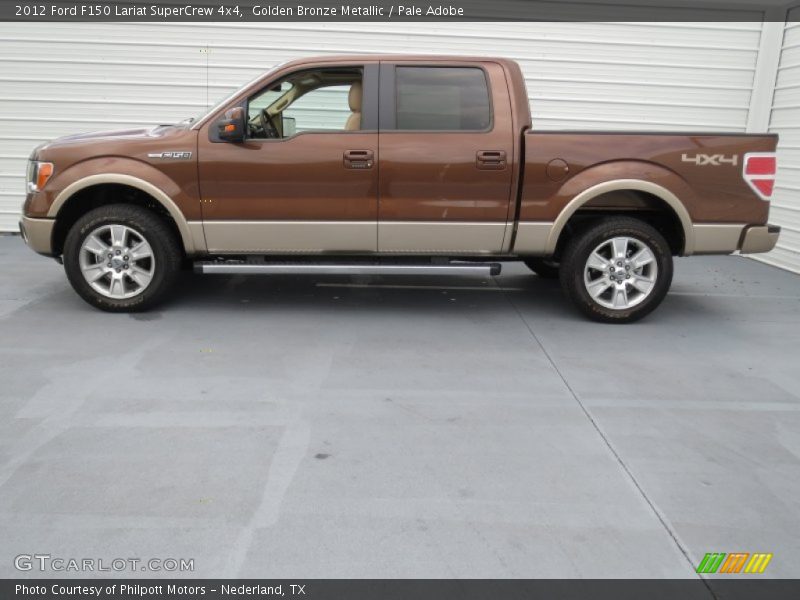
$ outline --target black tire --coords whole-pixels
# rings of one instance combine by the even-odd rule
[[[568,243],[562,256],[560,280],[565,294],[583,313],[593,320],[609,323],[629,323],[640,319],[650,313],[662,302],[670,287],[673,274],[673,265],[670,247],[662,235],[651,226],[635,218],[613,217],[601,221],[575,235]],[[628,270],[632,265],[617,266],[620,262],[609,263],[605,270],[586,268],[590,256],[603,242],[611,244],[614,238],[627,238],[631,240],[628,251],[629,257],[644,247],[650,250],[654,260],[638,270],[638,276],[655,280],[647,293],[635,288],[632,281],[637,279],[637,271]],[[611,282],[604,292],[593,298],[586,286],[594,282],[598,284],[595,289],[602,289],[606,282]],[[614,308],[604,305],[629,298],[631,306],[624,308]],[[608,259],[612,258],[610,245],[599,250],[608,253]],[[626,292],[614,291],[624,286]],[[620,282],[611,278],[619,276]]]
[[[559,279],[560,265],[556,260],[541,258],[529,258],[524,260],[524,262],[528,268],[540,277],[544,279]]]
[[[163,218],[152,211],[138,206],[126,204],[113,204],[96,208],[80,218],[69,231],[64,244],[63,261],[66,274],[73,288],[86,302],[99,309],[110,312],[136,312],[148,310],[164,299],[181,267],[183,255],[175,235]],[[101,294],[84,277],[81,265],[81,248],[87,237],[100,228],[111,225],[123,225],[149,244],[153,259],[151,280],[144,286],[140,286],[132,279],[126,279],[133,295],[125,298],[116,298]]]

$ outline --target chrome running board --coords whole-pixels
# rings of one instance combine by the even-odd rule
[[[194,272],[206,274],[296,274],[319,275],[462,275],[486,277],[500,275],[501,267],[500,263],[454,262],[442,264],[407,264],[377,263],[373,264],[345,263],[307,263],[303,262],[291,263],[256,263],[225,261],[199,261],[194,263]]]

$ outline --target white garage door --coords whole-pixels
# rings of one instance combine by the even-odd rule
[[[775,194],[772,201],[770,221],[782,226],[783,230],[777,248],[767,255],[761,255],[758,259],[800,273],[800,23],[790,21],[800,19],[800,9],[794,9],[786,26],[770,121],[770,131],[780,134],[779,153],[779,170]]]
[[[82,131],[173,122],[194,114],[266,68],[290,58],[324,53],[394,52],[495,55],[519,59],[527,79],[536,129],[593,129],[745,131],[761,31],[761,23],[454,23],[442,24],[334,23],[172,24],[100,23],[88,24],[1,23],[0,32],[0,230],[15,230],[23,197],[25,161],[36,144],[60,135]]]

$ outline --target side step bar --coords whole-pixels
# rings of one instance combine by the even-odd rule
[[[199,261],[194,263],[194,272],[206,274],[291,274],[326,275],[463,275],[488,277],[499,275],[501,271],[500,263],[455,262],[446,264],[377,264],[317,263],[256,263],[213,261]]]

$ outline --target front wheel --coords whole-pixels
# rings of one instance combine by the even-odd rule
[[[153,212],[138,206],[122,204],[114,204],[100,207],[89,212],[78,220],[70,230],[64,244],[63,261],[67,276],[75,291],[88,303],[103,310],[113,312],[129,312],[147,310],[163,298],[173,282],[181,264],[181,252],[174,235],[165,222]]]
[[[578,234],[569,241],[563,256],[560,276],[562,287],[566,294],[579,309],[592,319],[603,322],[624,323],[636,321],[651,312],[662,302],[670,287],[673,273],[672,255],[669,245],[660,233],[648,224],[633,218],[617,217],[604,220]]]

